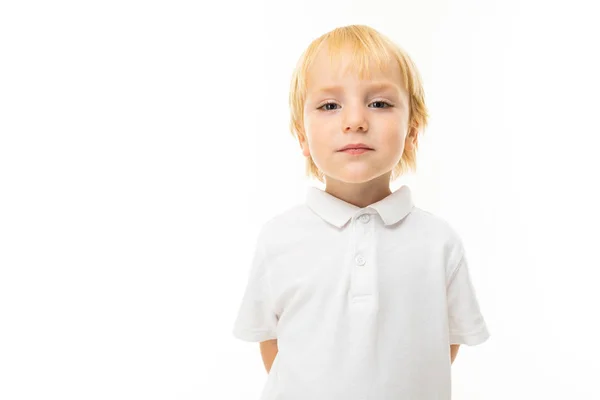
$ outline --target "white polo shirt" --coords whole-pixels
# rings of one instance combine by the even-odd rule
[[[479,307],[471,280],[461,239],[445,220],[414,206],[409,187],[403,186],[383,200],[364,208],[356,207],[312,186],[308,190],[306,203],[296,206],[268,221],[261,230],[247,285],[234,326],[234,336],[242,340],[254,343],[278,338],[278,351],[260,400],[446,400],[451,398],[450,344],[478,345],[488,339],[489,333]]]

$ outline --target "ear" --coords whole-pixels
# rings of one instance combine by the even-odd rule
[[[418,143],[418,127],[410,127],[408,131],[407,135],[405,139],[405,150],[409,151],[413,151],[416,147]]]
[[[309,157],[310,155],[310,150],[308,144],[308,142],[305,135],[301,134],[302,135],[298,135],[298,138],[300,146],[302,150],[302,152],[305,157]]]

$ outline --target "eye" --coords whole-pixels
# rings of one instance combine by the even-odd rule
[[[318,109],[322,109],[326,111],[330,111],[336,109],[333,107],[338,106],[336,103],[332,102],[328,102],[322,105],[323,106],[318,107]]]
[[[374,107],[375,108],[388,108],[393,106],[389,103],[384,101],[375,101],[370,104],[375,105],[379,105]]]

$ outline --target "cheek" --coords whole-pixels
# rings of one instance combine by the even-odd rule
[[[310,147],[318,146],[328,142],[329,134],[327,133],[331,132],[331,127],[332,123],[331,119],[315,117],[309,117],[305,119],[304,124],[307,137]]]
[[[407,131],[407,125],[402,119],[394,118],[387,121],[386,126],[386,132],[388,132],[388,139],[393,142],[397,145],[403,145],[406,137]]]
[[[304,120],[305,125],[307,128],[307,130],[317,130],[322,129],[323,126],[328,124],[329,119],[324,116],[314,112],[305,115]]]
[[[308,140],[308,144],[312,154],[319,154],[322,150],[326,148],[328,142],[325,136],[321,132],[317,131],[311,131],[311,133],[307,135]]]

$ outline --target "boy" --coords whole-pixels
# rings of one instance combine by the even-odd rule
[[[391,193],[390,182],[409,169],[414,170],[419,132],[426,126],[427,116],[420,76],[408,55],[383,35],[368,26],[346,26],[334,30],[315,40],[302,55],[293,76],[290,96],[291,128],[307,161],[307,173],[325,183],[325,190],[310,187],[305,202],[268,221],[260,232],[248,282],[234,327],[234,335],[241,340],[259,342],[263,361],[269,374],[261,400],[385,400],[389,399],[430,400],[451,399],[451,366],[461,343],[472,346],[484,342],[489,336],[470,278],[461,238],[444,220],[416,207],[406,185]]]

